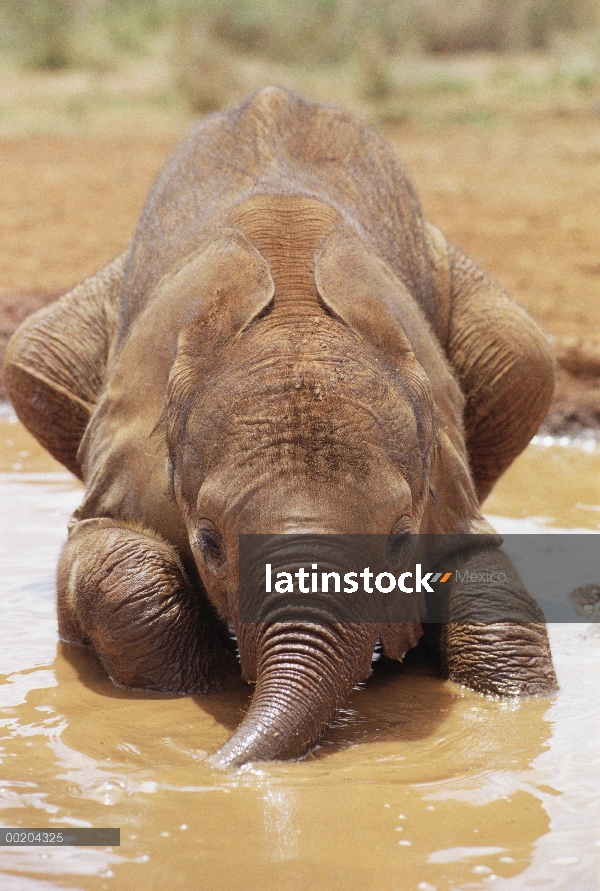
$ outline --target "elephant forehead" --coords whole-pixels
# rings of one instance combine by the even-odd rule
[[[306,314],[295,319],[293,324],[270,317],[257,325],[242,338],[229,344],[203,380],[194,379],[195,393],[202,393],[202,402],[220,400],[227,391],[227,407],[234,400],[243,413],[244,405],[252,405],[252,411],[284,406],[290,414],[301,408],[307,419],[350,409],[379,421],[405,415],[408,406],[412,415],[421,410],[430,410],[430,405],[418,405],[410,392],[417,369],[424,376],[423,370],[415,363],[405,362],[402,367],[394,367],[369,344],[364,342],[338,321],[322,313],[314,316]]]
[[[361,479],[351,475],[331,478],[327,486],[320,480],[309,479],[303,474],[294,474],[282,467],[255,475],[244,475],[238,471],[232,475],[220,470],[210,474],[204,481],[199,491],[195,506],[196,517],[208,516],[215,521],[223,533],[230,533],[234,536],[241,531],[258,534],[315,533],[326,534],[331,533],[362,534],[368,529],[374,532],[388,533],[400,515],[410,516],[414,511],[414,500],[407,482],[398,474],[392,474],[376,460],[371,469],[372,477]]]
[[[430,446],[420,441],[421,429],[417,416],[419,408],[391,381],[358,363],[329,361],[294,361],[290,358],[285,362],[265,364],[214,377],[191,413],[180,441],[183,451],[176,456],[179,465],[193,461],[202,477],[213,468],[227,464],[236,468],[237,473],[258,476],[281,468],[309,479],[327,482],[344,478],[365,479],[371,476],[376,463],[400,470],[412,488],[420,488]]]

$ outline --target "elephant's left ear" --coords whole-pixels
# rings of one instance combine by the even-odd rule
[[[410,297],[406,289],[389,268],[374,253],[370,251],[352,227],[346,226],[333,232],[326,241],[316,259],[315,270],[315,279],[319,295],[330,312],[344,322],[362,338],[390,357],[397,359],[412,352],[411,344],[403,329],[400,306]]]
[[[426,435],[436,448],[431,477],[429,506],[423,518],[421,531],[432,533],[448,532],[487,531],[477,500],[470,473],[462,420],[464,398],[440,344],[418,303],[406,286],[360,237],[352,227],[348,226],[331,233],[316,259],[315,278],[319,295],[328,310],[350,328],[366,343],[375,348],[400,375],[405,388],[410,388],[418,417],[427,420],[432,396],[435,407],[435,421]],[[395,649],[402,650],[401,641]]]
[[[328,238],[316,259],[315,268],[315,279],[319,295],[327,309],[387,359],[389,363],[415,384],[428,380],[438,413],[445,424],[453,421],[461,425],[463,398],[439,343],[421,308],[406,286],[380,258],[365,243],[351,225],[335,230]]]

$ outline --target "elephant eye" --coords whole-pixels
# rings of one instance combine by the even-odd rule
[[[416,544],[416,537],[409,532],[393,532],[388,537],[386,552],[386,561],[391,568],[403,568],[407,562]]]
[[[216,527],[207,521],[203,521],[199,528],[195,532],[196,543],[203,560],[208,569],[216,573],[223,565],[225,561],[225,557],[221,537]]]

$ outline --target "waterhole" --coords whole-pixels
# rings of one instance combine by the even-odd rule
[[[222,891],[349,891],[444,891],[448,889],[598,889],[600,851],[598,790],[600,786],[600,625],[552,625],[549,632],[561,691],[553,698],[495,702],[440,679],[419,666],[380,669],[354,693],[320,747],[302,762],[258,765],[227,773],[215,771],[205,760],[234,730],[249,700],[244,685],[227,695],[168,698],[115,688],[89,650],[58,642],[53,574],[69,515],[81,498],[81,486],[34,443],[7,408],[0,418],[0,575],[2,614],[0,657],[0,823],[9,827],[121,827],[120,848],[0,848],[1,887],[10,891],[48,891],[52,889],[218,889]],[[485,507],[499,531],[579,529],[600,531],[600,450],[591,445],[550,444],[534,441],[497,487]]]

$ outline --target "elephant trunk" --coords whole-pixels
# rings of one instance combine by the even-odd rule
[[[220,767],[239,766],[252,761],[296,758],[305,755],[319,739],[354,686],[369,675],[373,650],[377,639],[377,626],[368,624],[332,625],[278,623],[270,625],[242,625],[237,632],[243,667],[245,653],[256,653],[256,687],[249,711],[236,732],[212,758],[213,765]]]

